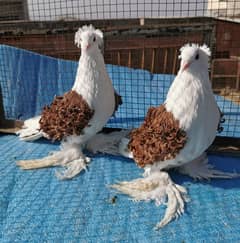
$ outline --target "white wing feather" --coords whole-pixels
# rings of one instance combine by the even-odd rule
[[[38,117],[35,117],[28,119],[25,121],[24,122],[23,128],[17,132],[18,137],[19,135],[20,140],[25,141],[34,141],[42,137],[46,137],[46,136],[40,129],[39,121],[41,117],[40,116],[36,116]]]

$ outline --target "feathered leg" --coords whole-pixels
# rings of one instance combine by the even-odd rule
[[[40,159],[30,160],[21,160],[17,162],[17,165],[26,170],[31,169],[37,169],[46,167],[57,166],[63,166],[65,169],[59,172],[57,170],[56,174],[59,179],[69,179],[80,173],[82,170],[86,170],[87,166],[87,165],[90,161],[90,158],[86,157],[82,152],[82,148],[81,144],[77,143],[73,143],[70,139],[62,143],[60,151],[55,151],[50,153],[50,155]]]
[[[240,176],[240,174],[234,173],[223,172],[218,170],[213,169],[213,166],[208,163],[208,158],[206,153],[204,152],[203,154],[194,160],[186,164],[181,166],[178,170],[180,173],[188,175],[194,179],[196,179],[200,180],[205,179],[209,180],[215,178],[219,178],[228,179],[235,178]]]
[[[164,203],[167,196],[167,208],[163,219],[156,225],[155,230],[163,227],[167,224],[173,219],[181,215],[184,211],[184,204],[187,200],[187,192],[185,188],[181,186],[174,183],[169,176],[168,173],[159,171],[158,172],[154,172],[150,175],[144,178],[138,179],[133,180],[128,182],[125,181],[109,186],[124,194],[126,194],[133,198],[134,201],[139,201],[141,200],[146,201],[155,200],[156,205],[158,206]]]
[[[51,155],[40,159],[26,160],[21,160],[17,161],[17,165],[21,167],[21,169],[27,170],[34,169],[49,167],[53,166],[57,166],[58,161],[56,157],[56,156]]]

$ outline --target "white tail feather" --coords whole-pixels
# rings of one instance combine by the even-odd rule
[[[86,146],[86,149],[94,153],[103,153],[115,155],[122,155],[127,157],[129,157],[124,154],[122,154],[120,148],[119,150],[119,146],[123,139],[129,134],[130,130],[120,130],[122,131],[117,131],[106,134],[102,133],[96,134],[94,137],[89,140]]]
[[[27,141],[34,141],[42,137],[45,137],[45,135],[40,129],[39,121],[41,117],[40,116],[36,116],[38,117],[31,118],[25,121],[24,122],[23,128],[17,132],[18,137],[19,135],[20,140]]]
[[[37,140],[45,136],[43,134],[41,131],[31,130],[26,129],[23,131],[21,131],[21,135],[19,135],[20,140],[27,142],[29,142]]]
[[[184,203],[188,201],[187,196],[186,197],[187,192],[185,188],[181,186],[174,183],[166,172],[159,172],[161,171],[153,173],[147,177],[127,182],[126,181],[115,184],[110,186],[112,188],[124,194],[126,194],[133,198],[134,201],[141,201],[139,200],[147,201],[154,200],[157,205],[163,204],[167,198],[168,202],[166,211],[163,219],[156,225],[155,229],[159,229],[159,228],[163,227],[175,218],[179,217],[180,215],[184,213]]]
[[[214,169],[213,170],[214,166],[208,163],[208,158],[206,153],[203,153],[203,154],[194,160],[182,166],[178,169],[180,173],[185,174],[197,180],[201,180],[205,179],[208,180],[216,178],[229,179],[240,177],[240,174],[238,173],[233,173],[225,172]]]

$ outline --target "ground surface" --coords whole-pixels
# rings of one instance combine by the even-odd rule
[[[240,179],[226,180],[214,180],[210,182],[195,182],[188,177],[179,175],[175,172],[170,172],[173,180],[187,188],[191,201],[187,204],[185,214],[177,220],[172,222],[164,228],[157,232],[153,230],[154,225],[163,217],[165,206],[156,207],[154,203],[134,203],[125,196],[116,194],[105,186],[117,181],[128,180],[139,177],[142,172],[132,161],[121,157],[97,155],[92,157],[92,161],[87,172],[82,173],[74,179],[66,181],[59,181],[55,176],[55,168],[44,169],[31,171],[23,171],[18,168],[15,163],[18,159],[36,158],[46,155],[49,151],[58,149],[58,145],[43,140],[33,143],[20,142],[14,135],[1,135],[0,140],[0,149],[1,153],[0,164],[0,242],[7,242],[238,242],[240,238],[239,228],[240,208]],[[227,171],[240,171],[240,158],[210,156],[210,160],[217,168]]]

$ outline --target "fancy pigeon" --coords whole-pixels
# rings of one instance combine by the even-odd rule
[[[41,116],[28,120],[26,126],[33,139],[43,136],[53,140],[61,140],[61,150],[53,152],[45,158],[33,160],[21,160],[16,163],[23,169],[32,169],[53,166],[62,166],[66,168],[61,173],[57,172],[57,176],[62,179],[72,178],[85,168],[90,161],[90,158],[86,157],[82,152],[83,147],[88,140],[102,129],[117,108],[121,102],[121,98],[116,93],[113,86],[106,69],[101,49],[103,45],[103,33],[91,25],[89,26],[84,26],[77,31],[75,35],[75,44],[82,49],[77,72],[75,82],[71,90],[63,95],[55,98],[50,106],[45,106]]]
[[[206,45],[186,44],[180,50],[181,65],[177,75],[174,80],[168,92],[165,102],[158,107],[150,107],[143,123],[140,127],[131,131],[116,131],[109,135],[99,134],[92,138],[88,143],[87,148],[93,152],[101,152],[113,154],[119,154],[129,158],[133,158],[138,166],[144,169],[143,177],[129,182],[125,181],[110,186],[120,192],[128,195],[137,201],[141,200],[145,201],[154,200],[157,205],[163,204],[167,198],[167,208],[163,219],[156,225],[156,229],[163,227],[175,218],[184,213],[184,205],[188,200],[187,191],[184,187],[174,183],[170,177],[166,170],[173,168],[179,168],[179,171],[196,179],[227,178],[232,178],[240,175],[233,173],[226,173],[214,169],[208,163],[208,159],[205,151],[212,143],[216,135],[216,131],[221,120],[220,113],[210,84],[208,72],[208,66],[210,51]]]

